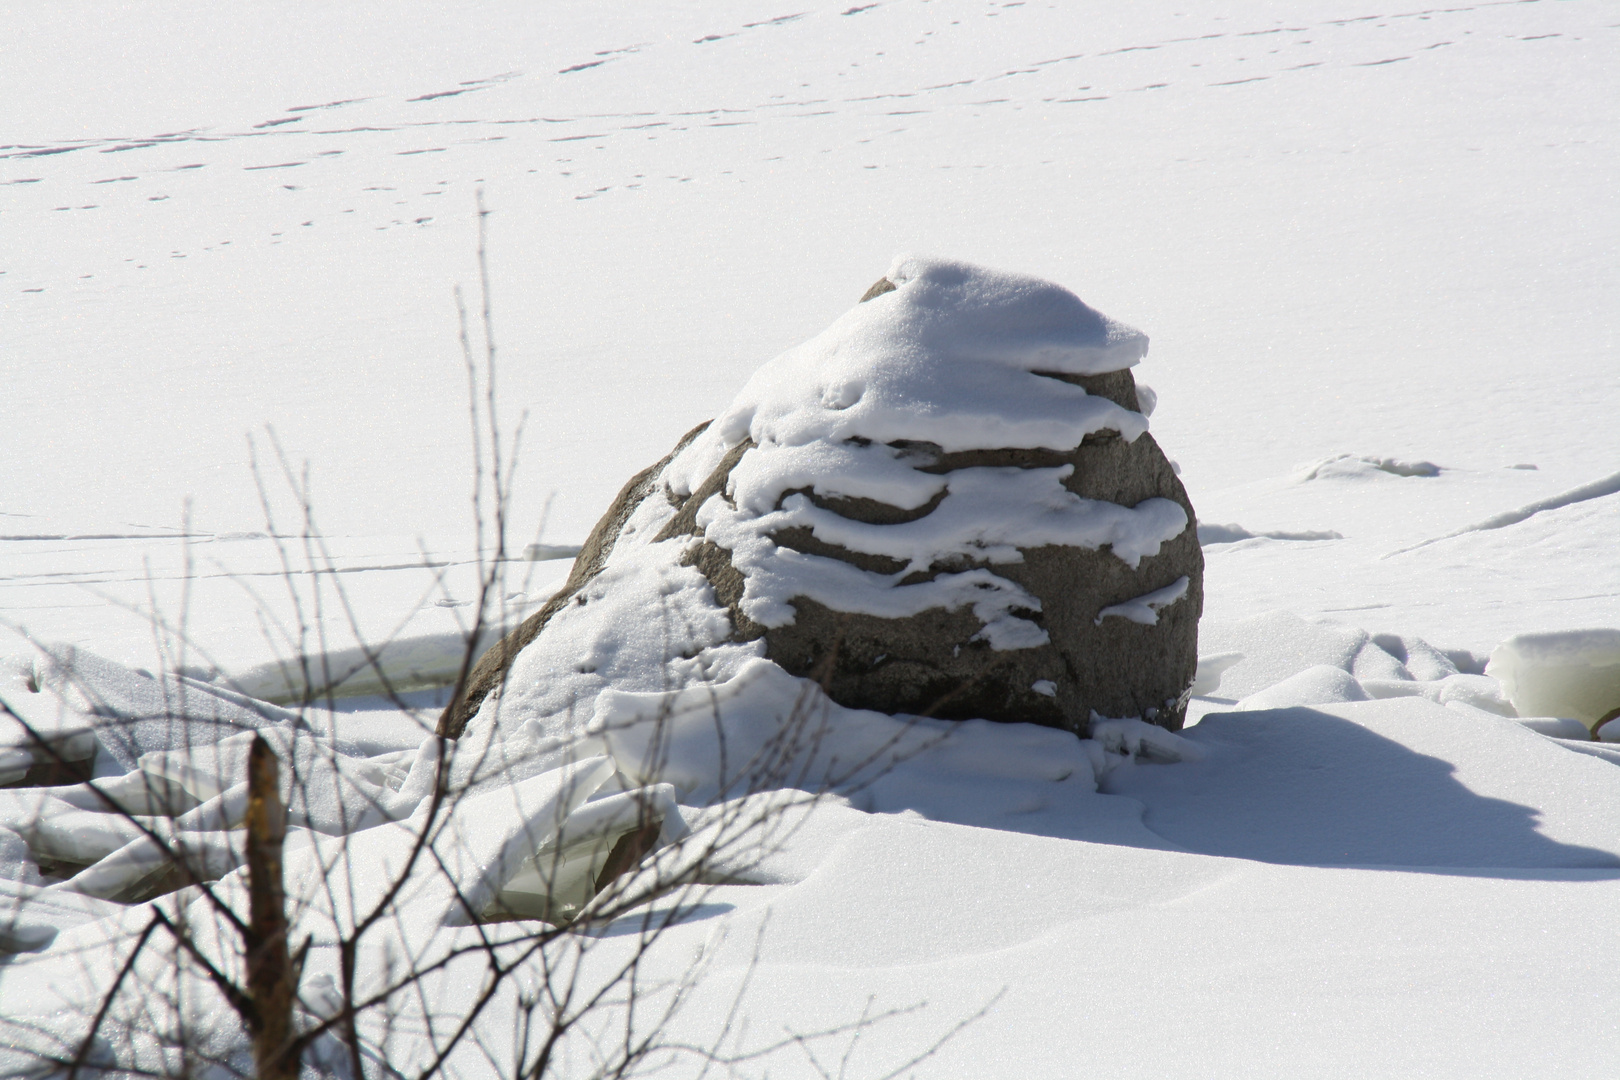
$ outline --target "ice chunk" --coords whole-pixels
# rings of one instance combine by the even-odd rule
[[[162,777],[135,771],[124,775],[101,777],[84,784],[50,789],[49,793],[80,809],[98,811],[115,811],[137,815],[175,817],[184,814],[198,805],[200,801],[178,785]]]
[[[1220,687],[1225,672],[1245,658],[1242,652],[1223,652],[1199,657],[1193,682],[1188,692],[1193,696],[1208,696],[1214,694]]]
[[[384,770],[369,760],[343,753],[335,744],[285,725],[257,732],[246,732],[210,745],[190,749],[147,753],[138,760],[141,772],[175,782],[197,799],[206,801],[247,780],[247,756],[254,737],[266,737],[281,762],[281,795],[291,823],[336,836],[401,815]]]
[[[60,788],[14,788],[0,793],[0,826],[22,835],[37,855],[81,865],[94,862],[109,852],[117,850],[141,834],[141,824],[155,819],[130,819],[120,814],[109,814],[83,809],[59,797]]]
[[[458,843],[455,878],[470,911],[483,911],[524,862],[553,837],[581,804],[614,775],[614,766],[610,759],[594,758],[526,780],[504,791],[499,790],[467,800],[450,819],[440,837],[453,836]],[[442,839],[434,841],[436,850],[444,844]]]
[[[272,702],[284,704],[385,693],[400,693],[454,682],[466,657],[467,637],[458,631],[390,639],[377,647],[332,649],[318,656],[271,661],[222,678],[256,708],[278,717],[291,716],[261,703]],[[495,627],[486,629],[476,648],[480,650],[496,640]],[[223,694],[230,690],[209,686],[211,692]]]
[[[1310,705],[1367,700],[1369,696],[1355,678],[1341,668],[1327,665],[1317,665],[1299,672],[1281,682],[1248,697],[1239,702],[1235,709],[1246,711],[1270,710]]]
[[[14,695],[24,704],[20,713],[33,726],[47,725],[88,759],[98,746],[127,770],[140,754],[178,747],[200,747],[241,732],[297,719],[289,712],[231,691],[173,675],[156,676],[136,671],[70,645],[39,645],[33,658],[32,695]],[[17,745],[19,741],[0,726],[0,745]]]
[[[1620,706],[1620,629],[1591,629],[1516,635],[1501,644],[1492,652],[1486,673],[1499,680],[1508,700],[1521,715],[1577,718],[1590,728]]]
[[[178,864],[199,881],[215,881],[244,863],[246,857],[242,842],[245,834],[239,831],[222,831],[167,833],[160,839],[138,837],[72,877],[61,887],[89,896],[110,900],[123,901],[139,897],[153,879],[160,877]]]
[[[42,884],[32,852],[26,842],[21,836],[7,828],[0,828],[0,881],[20,882],[26,884]]]
[[[117,809],[118,801],[86,784],[68,788],[15,791],[0,801],[0,820],[25,836],[35,854],[66,863],[86,866],[66,887],[109,899],[125,899],[140,882],[171,865],[174,855],[182,856],[198,875],[214,879],[239,865],[241,857],[233,852],[224,832],[240,823],[245,811],[247,786],[245,782],[174,818],[137,815]]]
[[[34,763],[34,754],[27,748],[5,747],[0,749],[0,786],[9,785],[24,778]]]
[[[426,926],[465,925],[490,908],[500,891],[522,867],[615,772],[611,760],[595,756],[459,802],[431,828],[428,858],[415,861],[416,871],[395,899],[407,920]],[[284,861],[288,901],[305,905],[305,921],[318,934],[323,923],[349,927],[380,904],[420,847],[427,816],[421,813],[405,822],[387,823],[349,837],[336,838],[303,831],[290,832]]]
[[[592,898],[596,882],[618,839],[641,826],[658,825],[656,846],[664,846],[683,838],[689,831],[675,799],[673,786],[663,784],[616,793],[586,802],[567,819],[558,833],[543,843],[502,886],[496,898],[497,907],[513,914],[555,922],[570,920]]]

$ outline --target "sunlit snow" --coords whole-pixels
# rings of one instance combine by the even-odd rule
[[[714,885],[644,958],[651,983],[703,968],[666,1036],[728,1051],[742,1076],[1598,1076],[1620,1059],[1620,720],[1593,733],[1620,700],[1620,213],[1620,15],[1608,0],[1386,8],[1355,0],[1181,6],[917,0],[832,4],[189,5],[7,4],[0,53],[0,702],[0,1074],[71,1045],[153,912],[194,920],[200,951],[229,967],[231,932],[190,889],[155,900],[168,844],[242,912],[246,747],[260,730],[307,783],[288,786],[287,887],[311,937],[299,1015],[341,1008],[338,937],[433,813],[436,776],[467,792],[428,846],[442,874],[415,879],[357,971],[377,987],[399,955],[442,967],[389,1025],[362,1028],[370,1053],[408,1076],[434,1061],[430,1019],[460,1016],[482,969],[466,957],[587,909],[610,840],[658,808],[652,870],[680,875],[689,846],[755,821],[784,827],[711,869]],[[704,576],[653,541],[666,506],[643,504],[614,562],[536,643],[448,758],[430,732],[479,602],[472,443],[455,289],[482,345],[477,193],[482,193],[501,435],[523,429],[488,640],[544,605],[615,491],[704,419],[718,419],[665,473],[685,493],[745,438],[755,442],[702,522],[748,563],[751,537],[788,522],[908,564],[968,550],[992,565],[913,594],[870,573],[755,552],[752,617],[783,620],[798,593],[885,615],[974,600],[997,648],[1028,644],[992,566],[1042,540],[1108,545],[1129,562],[1188,526],[1179,509],[1079,506],[1052,470],[919,473],[887,441],[1032,447],[1151,428],[1190,492],[1207,566],[1199,667],[1184,732],[1100,717],[1087,741],[1047,727],[897,718],[841,708],[729,636]],[[468,1079],[508,1069],[523,980],[498,994],[446,1069]],[[791,493],[803,489],[936,512],[880,537]],[[1142,386],[1140,415],[1033,373],[1131,368]],[[182,1066],[140,1025],[109,1054],[166,1074]],[[1107,621],[1153,622],[1186,582],[1106,610]],[[241,1032],[221,1019],[196,1052],[239,1056]],[[606,929],[599,956],[631,956],[636,932]],[[31,784],[59,757],[95,779]],[[163,986],[174,958],[154,953],[134,977]],[[856,305],[879,274],[900,288]],[[995,505],[988,525],[950,510]],[[1051,382],[1032,412],[1020,387]]]

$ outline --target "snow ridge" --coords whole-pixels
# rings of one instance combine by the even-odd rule
[[[1620,493],[1620,471],[1610,475],[1547,498],[1536,501],[1516,509],[1502,512],[1478,522],[1439,537],[1432,538],[1390,553],[1385,558],[1420,549],[1439,542],[1472,533],[1500,529],[1516,524],[1544,511],[1554,510],[1577,503]]]

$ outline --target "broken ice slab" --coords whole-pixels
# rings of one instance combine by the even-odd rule
[[[493,909],[504,915],[539,919],[556,924],[570,922],[599,890],[602,876],[618,844],[635,831],[652,825],[657,836],[649,841],[655,847],[663,847],[684,837],[689,831],[675,799],[674,787],[666,783],[606,795],[586,802],[564,822],[558,832],[544,842],[501,887]]]
[[[1493,650],[1485,673],[1499,680],[1507,697],[1522,716],[1574,718],[1591,728],[1620,708],[1620,629],[1589,629],[1515,635]]]
[[[32,752],[24,748],[8,747],[0,747],[0,786],[8,785],[24,778],[33,765],[34,761]]]
[[[94,757],[97,745],[93,729],[94,719],[63,703],[56,695],[42,692],[40,684],[33,672],[30,658],[2,658],[0,662],[0,700],[7,704],[0,716],[0,787],[24,780],[36,765],[49,766],[69,762],[82,762]]]
[[[523,560],[533,562],[567,559],[573,559],[580,553],[581,547],[577,545],[555,545],[536,543],[525,546],[523,553]]]
[[[114,917],[124,910],[121,905],[72,892],[28,882],[0,879],[0,953],[37,951],[48,947],[59,933],[96,920]]]

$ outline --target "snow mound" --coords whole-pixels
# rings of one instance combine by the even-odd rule
[[[1067,732],[1037,725],[941,720],[845,708],[828,699],[814,682],[790,676],[774,663],[761,659],[748,662],[733,678],[718,684],[662,693],[603,692],[588,728],[634,783],[672,783],[683,803],[701,805],[781,787],[848,794],[870,809],[914,809],[950,820],[962,815],[964,800],[973,807],[968,819],[979,821],[1018,811],[1043,784],[1062,783],[1094,791],[1096,780],[1124,760],[1140,757],[1168,763],[1199,752],[1176,734],[1139,720],[1095,718],[1091,740],[1079,740]]]
[[[539,720],[469,733],[458,743],[428,737],[416,749],[366,756],[294,721],[280,720],[212,742],[189,742],[184,722],[171,724],[169,744],[144,752],[127,772],[108,754],[99,759],[94,780],[65,786],[0,790],[0,915],[11,948],[47,948],[60,928],[107,917],[125,904],[170,892],[176,857],[197,880],[233,883],[243,862],[249,748],[263,737],[281,762],[281,800],[287,808],[289,888],[309,891],[303,902],[335,928],[347,918],[315,878],[298,885],[305,863],[356,881],[338,893],[362,895],[384,866],[431,833],[437,869],[407,903],[411,922],[430,927],[462,925],[487,915],[564,919],[584,908],[615,840],[650,820],[660,822],[658,847],[677,843],[687,832],[683,809],[786,789],[891,812],[906,811],[980,824],[1040,809],[1051,799],[1095,793],[1099,778],[1135,759],[1168,762],[1199,756],[1198,747],[1140,720],[1098,720],[1094,741],[1044,726],[900,717],[837,706],[812,683],[756,657],[730,678],[677,691],[600,693],[587,729],[559,739]],[[100,660],[68,684],[43,685],[39,697],[105,700],[108,691],[141,676]],[[47,863],[64,879],[47,886],[39,871]],[[448,790],[458,795],[440,808],[433,793]]]
[[[1262,614],[1229,626],[1203,626],[1200,645],[1212,653],[1229,651],[1244,654],[1240,661],[1227,670],[1220,684],[1223,695],[1236,699],[1244,698],[1273,686],[1309,668],[1324,664],[1351,672],[1358,656],[1371,640],[1364,630],[1334,624],[1309,622],[1292,612],[1280,610]]]
[[[1241,710],[1270,710],[1300,706],[1365,700],[1368,695],[1360,683],[1342,668],[1328,665],[1315,665],[1297,673],[1284,680],[1241,701],[1237,707]]]
[[[1323,479],[1376,479],[1381,474],[1400,477],[1434,478],[1440,475],[1443,468],[1429,461],[1405,461],[1393,458],[1381,458],[1343,453],[1295,469],[1294,479],[1299,482]]]

